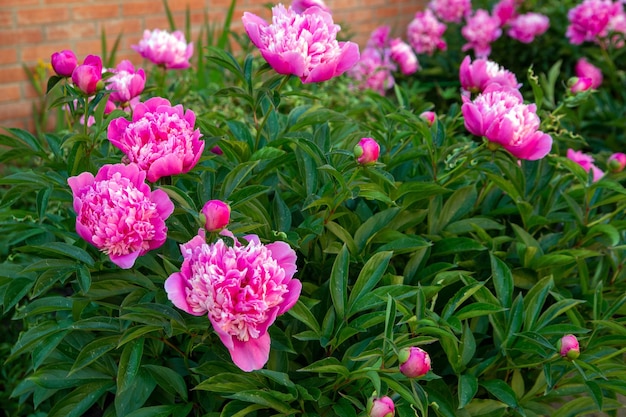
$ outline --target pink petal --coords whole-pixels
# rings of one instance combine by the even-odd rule
[[[141,251],[136,251],[125,255],[109,255],[111,261],[121,268],[124,269],[128,269],[132,267],[139,256]]]
[[[256,339],[251,339],[245,342],[240,341],[234,338],[233,343],[233,347],[229,349],[233,361],[242,371],[249,372],[255,370],[262,369],[269,359],[270,343],[271,345],[270,338],[268,333],[265,333]]]
[[[187,303],[186,294],[186,281],[182,274],[177,272],[169,276],[166,280],[164,284],[165,291],[167,292],[168,298],[176,307],[190,314],[198,316],[205,314],[203,313],[197,313],[193,311]]]

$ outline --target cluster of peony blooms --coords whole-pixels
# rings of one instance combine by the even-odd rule
[[[581,3],[568,11],[568,18],[569,24],[566,31],[566,36],[572,44],[579,45],[585,42],[594,42],[605,46],[607,42],[613,43],[614,46],[623,47],[623,35],[626,34],[626,17],[623,6],[623,2],[616,0],[585,0]]]
[[[552,144],[552,138],[547,134],[539,130],[540,120],[536,113],[536,104],[524,104],[516,78],[494,62],[477,59],[473,64],[467,56],[460,67],[460,76],[462,88],[466,91],[477,92],[477,96],[473,98],[467,94],[463,94],[462,98],[463,102],[462,109],[465,126],[469,132],[477,136],[485,137],[494,148],[501,146],[518,159],[535,160],[543,158],[550,152]]]

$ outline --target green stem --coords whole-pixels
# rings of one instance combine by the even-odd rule
[[[257,133],[255,139],[255,151],[259,149],[261,136],[264,127],[268,120],[271,113],[277,109],[272,105],[271,107],[264,116],[262,120],[260,125],[257,126]],[[286,75],[283,79],[279,85],[275,90],[276,93],[279,93],[284,86],[291,79],[292,75]],[[254,111],[255,117],[256,122],[256,110]]]

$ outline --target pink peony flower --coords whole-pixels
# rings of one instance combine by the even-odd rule
[[[623,171],[626,167],[626,154],[622,153],[614,153],[607,159],[607,164],[611,172],[615,173]]]
[[[569,24],[566,31],[566,36],[572,44],[579,45],[586,41],[597,42],[599,38],[607,36],[609,27],[609,22],[615,17],[623,13],[623,5],[619,2],[614,3],[610,0],[584,0],[583,2],[568,11],[568,16]]]
[[[573,77],[568,80],[569,91],[573,94],[577,94],[592,89],[592,79],[588,77]]]
[[[593,176],[593,182],[596,182],[604,176],[604,172],[597,167],[594,163],[594,158],[590,155],[584,153],[580,151],[576,151],[572,149],[568,149],[566,154],[567,158],[571,160],[579,165],[583,168],[585,172],[592,172]]]
[[[136,71],[132,63],[127,60],[122,60],[113,71],[113,75],[108,80],[107,89],[112,91],[109,99],[116,103],[120,103],[123,107],[127,107],[131,100],[141,94],[145,86],[145,72],[141,68]]]
[[[580,354],[580,350],[579,343],[575,335],[569,334],[564,336],[559,340],[558,345],[559,352],[561,356],[571,360],[578,358]]]
[[[85,95],[94,95],[99,90],[105,86],[102,81],[102,59],[98,56],[92,55],[88,55],[82,64],[77,66],[72,73],[72,81]]]
[[[495,62],[485,59],[476,59],[472,62],[470,56],[466,56],[460,65],[459,76],[462,89],[467,96],[470,93],[479,93],[485,90],[488,85],[494,84],[506,87],[517,89],[522,85],[517,82],[516,75],[505,69]]]
[[[371,34],[367,42],[366,48],[380,48],[380,49],[388,47],[389,41],[389,37],[390,27],[385,25],[377,27]]]
[[[62,77],[71,77],[74,70],[78,65],[76,56],[73,51],[69,50],[65,50],[53,53],[51,56],[51,64],[56,74]]]
[[[414,73],[420,68],[419,63],[415,54],[410,46],[399,38],[395,38],[390,41],[390,56],[399,66],[403,75],[409,75]]]
[[[142,57],[147,59],[154,63],[167,69],[185,69],[191,66],[189,60],[192,56],[194,50],[192,42],[187,43],[184,34],[180,31],[174,31],[172,34],[164,30],[156,29],[152,31],[145,30],[142,38],[137,45],[132,45],[131,48],[138,52]]]
[[[202,136],[198,128],[194,130],[195,114],[190,110],[184,111],[182,105],[172,107],[169,101],[160,97],[154,97],[143,103],[138,103],[134,109],[132,122],[123,117],[113,119],[109,125],[107,135],[112,144],[124,152],[128,162],[135,163],[143,170],[147,172],[147,181],[154,182],[164,176],[175,175],[188,172],[196,165],[204,149],[204,141],[198,140]]]
[[[600,42],[603,46],[607,47],[607,41],[617,48],[622,48],[624,45],[624,38],[626,34],[626,13],[621,9],[619,13],[618,13],[610,19],[607,28],[609,35],[609,39],[604,41],[605,42]]]
[[[384,396],[379,398],[369,398],[367,408],[368,417],[391,417],[395,416],[395,405],[392,399],[388,396]]]
[[[398,357],[400,364],[399,368],[402,374],[410,378],[417,378],[425,375],[431,370],[431,361],[427,352],[418,347],[409,347],[401,350]]]
[[[550,23],[549,18],[542,14],[530,12],[520,15],[516,17],[509,22],[510,26],[507,31],[507,35],[523,43],[531,43],[536,36],[540,36],[548,30]]]
[[[214,329],[228,350],[235,365],[246,372],[261,369],[268,360],[270,347],[269,328],[278,316],[290,309],[297,301],[302,287],[301,282],[293,277],[296,271],[296,254],[286,243],[279,241],[264,246],[255,235],[245,236],[248,242],[245,246],[235,242],[235,246],[229,246],[221,239],[211,244],[206,243],[202,228],[196,237],[180,247],[184,259],[180,271],[169,276],[165,283],[165,289],[174,305],[190,314],[199,316],[207,314]]]
[[[489,141],[500,145],[517,158],[528,160],[537,160],[547,155],[551,149],[553,138],[539,130],[540,121],[536,113],[536,108],[534,104],[527,105],[523,103],[522,97],[518,90],[510,88],[504,88],[498,85],[487,86],[485,91],[479,95],[472,101],[466,96],[462,97],[463,101],[462,111],[466,128],[475,135],[486,137]]]
[[[201,218],[207,231],[212,232],[221,230],[227,226],[230,220],[230,216],[231,210],[228,204],[220,200],[210,200],[206,202],[201,211]]]
[[[575,73],[577,77],[584,77],[592,79],[591,88],[597,89],[601,84],[603,80],[603,76],[601,70],[597,67],[587,61],[587,59],[583,57],[578,60],[575,66]]]
[[[414,18],[409,24],[407,28],[407,38],[409,43],[413,48],[417,54],[425,54],[432,55],[438,49],[444,51],[447,49],[447,45],[442,36],[446,29],[446,25],[439,21],[430,9],[426,9],[425,11],[416,13]]]
[[[471,13],[471,0],[431,0],[428,4],[428,8],[434,12],[437,16],[437,17],[446,22],[455,23],[460,23],[462,19]]]
[[[395,82],[392,72],[396,67],[391,60],[389,51],[375,48],[365,48],[358,63],[348,71],[348,75],[357,82],[356,87],[360,89],[370,89],[377,92],[381,95],[384,95],[386,91],[394,86]]]
[[[491,16],[486,10],[478,9],[472,16],[467,18],[467,24],[461,30],[462,35],[468,42],[462,46],[462,50],[466,51],[473,48],[476,58],[487,58],[491,52],[491,43],[500,37],[502,33],[500,25],[500,19],[496,16]]]
[[[431,126],[436,120],[437,116],[435,112],[431,111],[425,111],[420,114],[420,118],[425,119],[429,126]]]
[[[495,4],[492,11],[492,15],[498,17],[500,20],[500,25],[502,26],[506,25],[509,21],[517,16],[517,0],[501,0]]]
[[[307,8],[315,6],[328,13],[331,13],[331,11],[328,7],[323,0],[293,0],[291,6],[294,11],[299,14],[303,13]]]
[[[354,154],[359,164],[364,165],[371,164],[377,161],[380,151],[380,146],[374,139],[370,138],[362,138],[359,142],[354,149]]]
[[[146,174],[135,165],[114,164],[116,165],[104,165],[95,176],[88,172],[67,179],[74,197],[73,207],[77,215],[76,222],[76,232],[84,239],[108,255],[113,263],[124,269],[131,268],[138,257],[153,249],[160,247],[166,240],[167,229],[165,221],[173,211],[174,205],[164,191],[160,190],[151,191],[149,186],[144,182]]]
[[[273,17],[271,24],[251,13],[245,12],[242,19],[246,31],[252,42],[260,51],[262,55],[275,71],[281,74],[292,74],[298,76],[303,83],[322,82],[342,74],[356,64],[359,59],[359,52],[358,45],[352,42],[338,42],[336,39],[340,26],[333,23],[332,15],[316,6],[310,7],[300,14],[296,13],[291,7],[287,9],[281,4],[272,7]]]

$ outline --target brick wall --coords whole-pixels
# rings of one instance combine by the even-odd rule
[[[32,107],[37,101],[37,92],[32,86],[23,67],[34,68],[49,63],[51,54],[56,51],[67,49],[75,51],[80,63],[87,53],[101,54],[101,32],[105,31],[109,49],[119,34],[123,34],[116,60],[128,59],[137,65],[142,63],[142,58],[129,47],[137,43],[141,37],[144,29],[169,28],[163,4],[161,0],[0,0],[0,126],[18,127],[32,129]],[[353,35],[353,40],[363,45],[373,29],[383,24],[392,26],[392,35],[404,37],[406,26],[417,10],[423,9],[424,0],[326,0],[326,4],[333,10],[334,20]],[[192,40],[196,39],[205,20],[214,25],[222,25],[231,0],[169,0],[169,4],[178,28],[184,28],[186,10],[189,9],[192,32]],[[240,18],[244,11],[249,11],[268,19],[271,15],[265,7],[267,0],[238,0],[232,26],[235,31],[242,31]]]

